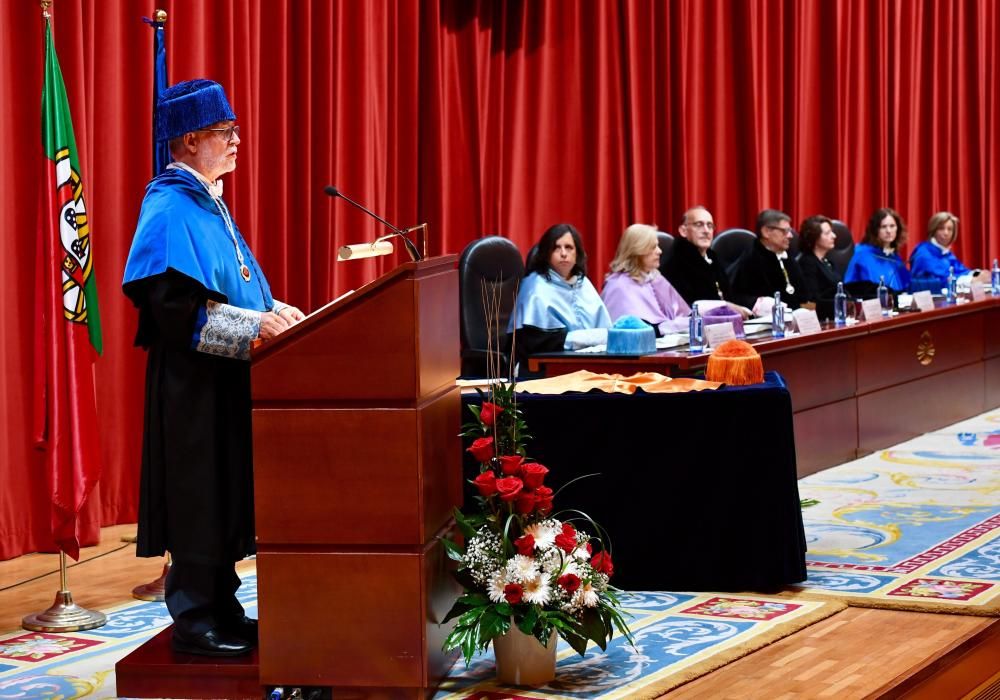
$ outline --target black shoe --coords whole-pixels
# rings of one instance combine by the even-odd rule
[[[184,653],[208,656],[223,657],[238,656],[247,654],[252,650],[254,645],[242,639],[228,634],[217,629],[211,629],[200,636],[192,638],[183,638],[174,631],[171,644],[174,651]]]
[[[240,617],[232,621],[227,621],[220,626],[225,632],[244,640],[253,645],[258,644],[258,620],[242,614]]]

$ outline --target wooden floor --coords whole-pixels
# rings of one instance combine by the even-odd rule
[[[912,678],[960,665],[955,659],[972,655],[975,643],[987,637],[1000,645],[1000,624],[993,618],[850,608],[662,696],[670,700],[725,700],[813,698],[922,697],[947,699],[965,697],[967,690],[946,686],[914,691]],[[121,542],[121,537],[134,534],[134,524],[103,529],[101,545],[82,549],[81,562],[69,568],[68,583],[77,604],[97,610],[129,600],[132,587],[158,577],[164,562],[135,558],[134,545]],[[33,554],[0,563],[0,631],[16,630],[23,616],[50,606],[59,586],[57,555]],[[979,645],[986,655],[980,665],[1000,672],[999,647]],[[967,677],[969,672],[962,667],[957,675]]]

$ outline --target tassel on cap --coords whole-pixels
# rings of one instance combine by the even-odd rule
[[[764,371],[760,356],[750,344],[744,341],[734,339],[725,341],[715,348],[709,358],[705,376],[707,380],[737,386],[755,384],[764,382]]]

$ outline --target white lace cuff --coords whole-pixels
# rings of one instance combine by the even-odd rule
[[[209,300],[199,312],[194,331],[192,348],[200,352],[237,359],[249,360],[251,344],[259,335],[261,313],[259,312]]]

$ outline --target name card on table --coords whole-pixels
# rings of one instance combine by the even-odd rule
[[[973,281],[970,285],[971,296],[973,301],[980,301],[985,300],[986,296],[985,288],[982,282],[977,281]]]
[[[800,308],[792,312],[793,323],[796,331],[803,335],[818,333],[822,330],[817,314],[815,310],[804,309]]]
[[[867,299],[862,301],[862,313],[865,321],[873,321],[882,318],[882,309],[879,299],[875,298],[873,299]]]
[[[934,309],[934,304],[932,294],[929,290],[926,290],[913,293],[913,306],[919,311],[929,311]]]
[[[726,340],[735,339],[735,334],[734,327],[732,322],[724,322],[704,326],[704,333],[706,342],[708,346],[714,348]]]

